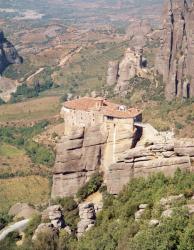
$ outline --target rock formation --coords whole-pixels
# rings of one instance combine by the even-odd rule
[[[66,225],[64,219],[61,206],[59,205],[54,205],[49,207],[42,212],[42,219],[43,223],[40,224],[35,231],[34,236],[33,234],[32,240],[35,241],[38,237],[39,234],[44,233],[49,233],[54,236],[56,236],[58,235],[60,230],[63,229],[68,233],[71,234],[71,230],[69,226]]]
[[[17,51],[14,47],[12,43],[7,40],[4,35],[3,31],[0,31],[0,73],[1,75],[8,65],[9,66],[11,64],[21,64],[23,61],[22,57],[19,56]]]
[[[112,86],[116,84],[118,79],[119,63],[118,61],[110,61],[108,65],[107,78],[107,84],[108,86]]]
[[[126,33],[128,38],[132,40],[131,42],[135,45],[133,46],[138,46],[143,47],[145,44],[146,39],[145,38],[152,30],[151,25],[145,20],[133,20],[133,23],[132,21],[127,29]]]
[[[39,212],[31,206],[25,203],[17,203],[13,205],[10,209],[8,214],[11,216],[14,216],[14,220],[17,220],[22,218],[27,219],[28,219],[34,216],[35,215],[39,214]]]
[[[129,130],[129,126],[124,125],[126,124],[121,124],[115,127],[110,124],[108,129],[103,125],[77,129],[72,131],[70,135],[62,137],[57,146],[57,153],[56,160],[53,172],[54,172],[53,180],[52,195],[53,198],[58,197],[70,196],[75,195],[80,187],[87,182],[93,173],[98,170],[105,170],[111,163],[115,161],[120,153],[133,147],[134,143],[138,136],[139,131],[134,128],[134,131]]]
[[[5,101],[3,102],[8,102],[10,100],[11,96],[11,94],[16,92],[17,88],[20,84],[17,80],[13,80],[8,78],[2,77],[0,77],[0,98]]]
[[[147,73],[147,61],[143,56],[143,49],[135,48],[132,49],[128,48],[125,53],[124,57],[120,63],[116,62],[118,61],[113,62],[113,61],[109,62],[107,76],[107,86],[111,86],[115,85],[115,92],[118,93],[122,93],[122,95],[125,95],[127,90],[128,90],[129,84],[129,80],[134,77],[137,76],[141,77],[145,77]]]
[[[135,220],[138,221],[140,220],[143,215],[145,211],[148,206],[148,204],[141,204],[139,205],[139,209],[135,214]]]
[[[60,205],[49,206],[45,211],[44,209],[42,216],[42,220],[45,221],[50,220],[50,221],[53,226],[54,227],[60,229],[65,227],[65,223],[62,212],[62,209]]]
[[[163,75],[164,81],[166,85],[165,94],[167,99],[170,100],[176,97],[189,98],[194,96],[194,73],[193,69],[194,61],[194,34],[193,30],[194,20],[194,10],[193,1],[185,0],[166,0],[165,8],[164,13],[164,17],[163,30],[161,40],[161,47],[156,60],[156,68],[159,73]]]
[[[79,188],[87,182],[92,174],[98,170],[104,172],[104,181],[107,186],[109,192],[113,194],[118,194],[127,183],[133,178],[143,176],[145,177],[153,173],[162,172],[166,175],[171,175],[175,172],[177,168],[190,171],[193,167],[194,155],[194,139],[179,139],[168,138],[164,136],[163,141],[158,135],[157,140],[150,141],[147,146],[144,141],[144,145],[141,141],[136,145],[134,143],[139,135],[139,130],[129,131],[127,126],[121,125],[116,128],[117,132],[115,137],[115,131],[113,127],[106,130],[104,126],[98,126],[81,129],[73,130],[71,135],[62,137],[57,146],[57,155],[54,170],[52,193],[53,198],[57,197],[70,196],[75,195]]]
[[[105,174],[105,183],[107,184],[108,192],[114,194],[118,194],[122,189],[124,185],[128,183],[130,179],[142,176],[146,177],[153,173],[162,172],[168,176],[174,174],[177,168],[190,171],[193,169],[194,143],[194,139],[181,139],[178,141],[169,141],[165,143],[156,143],[150,146],[139,146],[133,149],[127,151],[121,154],[121,156],[116,163],[109,166]],[[178,149],[177,145],[181,145],[182,149],[181,154]],[[188,142],[187,143],[183,147],[184,142]]]
[[[80,238],[83,234],[85,232],[92,228],[95,224],[96,215],[94,205],[93,203],[83,203],[79,205],[79,215],[81,220],[80,221],[77,226],[77,237]]]

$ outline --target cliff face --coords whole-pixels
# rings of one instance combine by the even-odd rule
[[[0,74],[2,74],[5,69],[11,64],[19,64],[23,62],[23,61],[22,57],[19,56],[17,51],[14,47],[12,43],[7,40],[4,35],[3,31],[0,31]]]
[[[109,62],[108,66],[107,77],[107,85],[110,86],[115,86],[115,93],[118,93],[123,95],[123,96],[128,93],[127,92],[129,85],[129,80],[134,77],[137,76],[143,77],[146,76],[147,72],[147,61],[143,56],[143,50],[141,49],[136,48],[132,49],[128,48],[126,51],[124,56],[121,62],[113,61]]]
[[[154,173],[162,172],[166,175],[172,175],[178,168],[190,171],[194,168],[194,139],[184,139],[176,140],[172,138],[167,139],[166,135],[159,137],[152,138],[152,140],[146,143],[142,139],[136,144],[142,132],[137,129],[133,131],[129,130],[129,126],[120,124],[119,126],[113,127],[98,126],[81,129],[72,130],[70,135],[62,137],[57,146],[57,155],[54,169],[52,193],[52,198],[75,195],[80,187],[86,183],[95,171],[99,171],[103,172],[104,182],[107,186],[107,191],[113,194],[118,194],[130,179],[142,176],[142,178]]]
[[[163,28],[161,40],[161,47],[158,55],[156,61],[156,68],[159,73],[163,75],[164,81],[166,85],[165,94],[167,99],[170,100],[176,97],[180,97],[189,98],[194,96],[194,72],[193,68],[194,64],[194,33],[193,29],[194,25],[194,8],[192,0],[166,0],[164,12],[164,19]]]
[[[70,135],[62,137],[57,146],[57,155],[54,170],[52,193],[52,197],[57,197],[70,196],[76,194],[78,190],[90,177],[96,170],[102,171],[105,173],[110,165],[118,159],[125,151],[133,147],[138,136],[138,132],[136,128],[132,132],[126,124],[120,124],[115,126],[110,124],[108,128],[104,125],[100,126],[101,125],[80,129],[72,130]]]

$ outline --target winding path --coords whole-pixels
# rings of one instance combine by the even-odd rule
[[[15,224],[10,225],[6,227],[1,231],[0,232],[0,241],[4,240],[7,235],[12,232],[16,232],[14,231],[18,232],[24,230],[27,226],[30,220],[31,219],[27,219],[20,221],[15,223]]]

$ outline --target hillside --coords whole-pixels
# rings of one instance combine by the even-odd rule
[[[4,58],[0,58],[0,136],[0,250],[194,250],[194,106],[192,72],[192,36],[193,10],[192,1],[176,0],[168,0],[162,16],[163,0],[42,0],[38,1],[28,0],[0,0],[0,44],[1,53],[7,60],[1,69],[1,60],[5,62]],[[19,220],[26,225],[18,229],[13,229]],[[14,59],[9,62],[6,58],[6,53],[12,55]]]
[[[51,239],[49,235],[40,237],[38,242],[33,246],[30,240],[30,235],[38,220],[34,220],[26,231],[26,238],[23,245],[18,248],[22,250],[27,249],[33,249],[42,250],[43,248],[54,249],[67,249],[78,250],[89,249],[93,250],[102,249],[106,250],[111,249],[152,250],[159,249],[180,250],[193,249],[193,206],[193,195],[194,175],[189,173],[182,173],[178,170],[173,178],[167,178],[160,174],[152,177],[146,180],[142,178],[134,180],[128,184],[122,192],[116,198],[103,192],[104,209],[97,215],[97,222],[95,227],[85,234],[85,236],[78,241],[73,237],[70,237],[63,232],[60,236],[58,241]],[[12,249],[19,249],[15,246],[16,236],[13,235],[0,243],[1,248]],[[68,205],[63,205],[66,211],[65,218],[69,217],[76,219],[76,216],[72,217],[73,207],[66,210]],[[139,206],[145,207],[141,213],[137,213]]]

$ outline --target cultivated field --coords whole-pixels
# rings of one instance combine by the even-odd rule
[[[32,99],[24,102],[13,104],[8,104],[0,106],[0,123],[10,122],[14,121],[15,122],[20,122],[22,123],[26,121],[30,121],[35,122],[40,120],[49,119],[59,114],[60,108],[60,106],[59,97],[43,97],[35,99]]]

